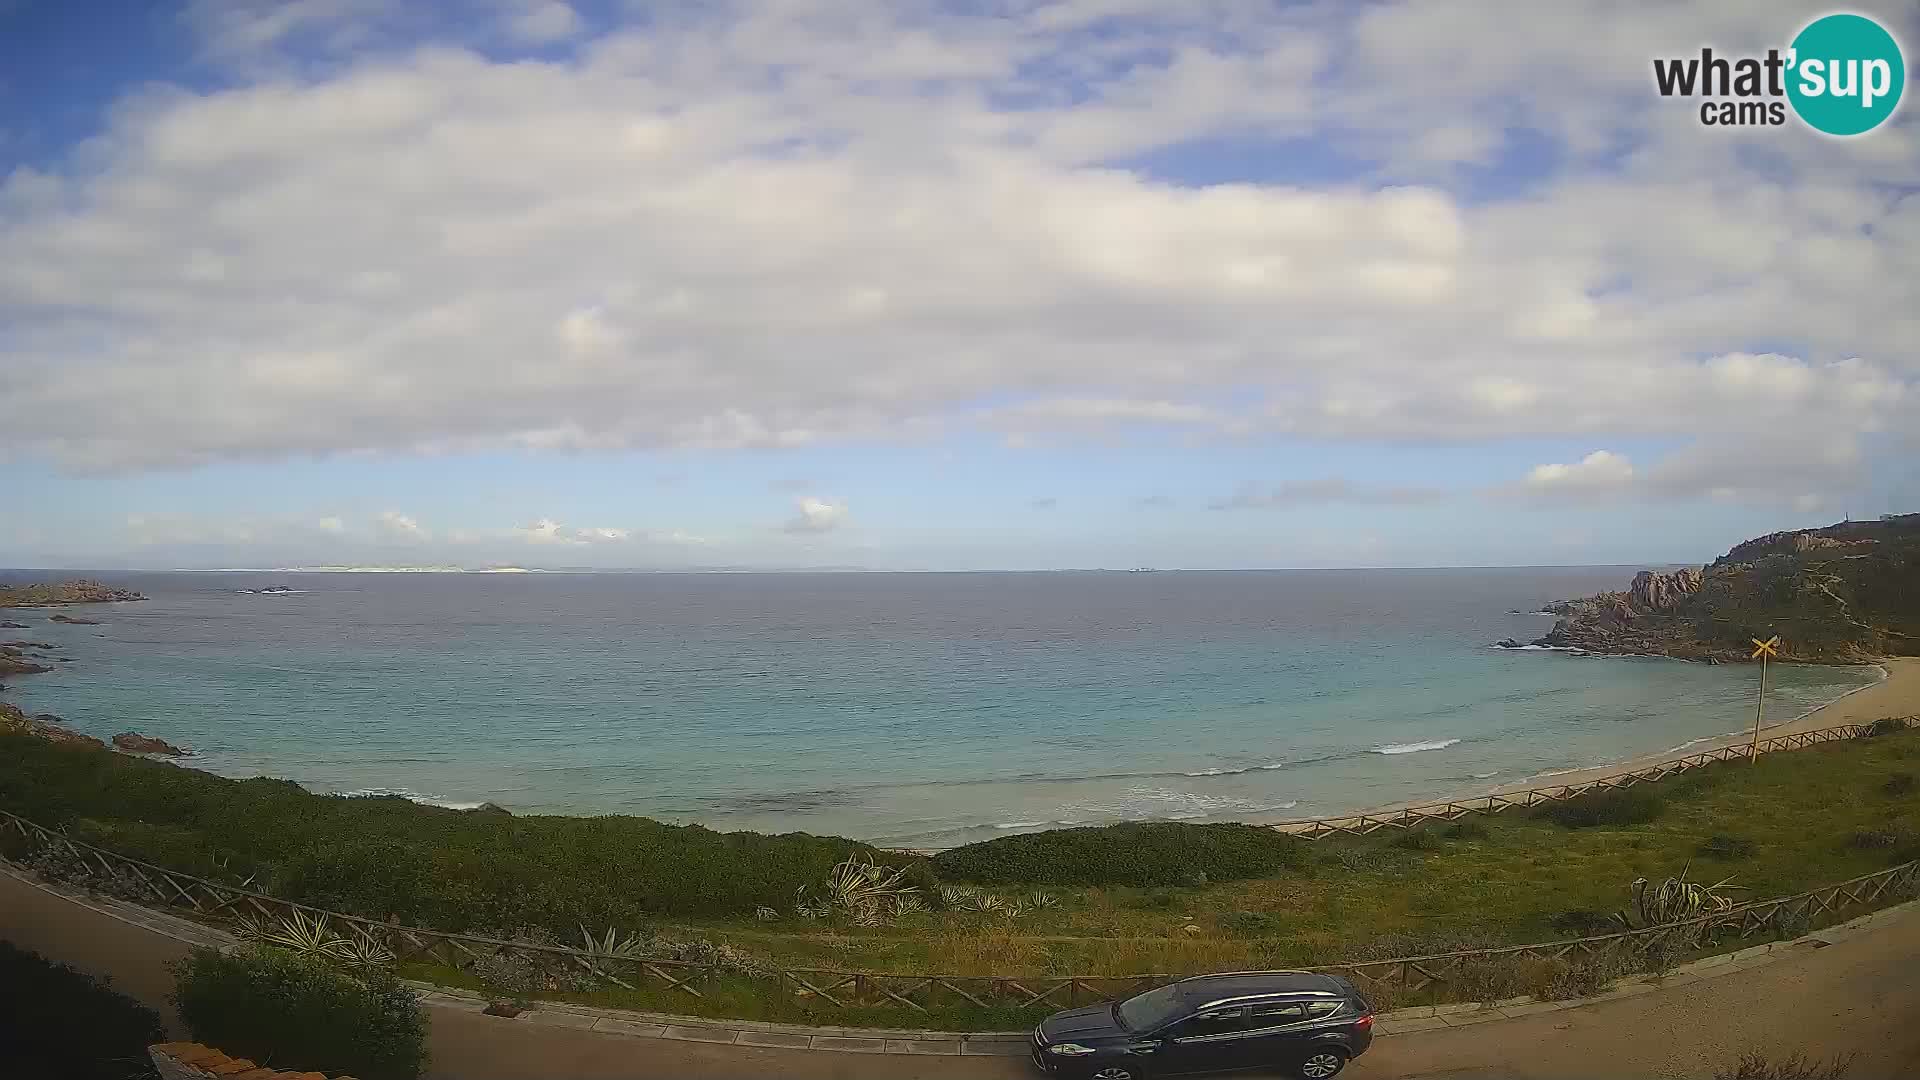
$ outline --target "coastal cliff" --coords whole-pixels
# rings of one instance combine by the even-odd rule
[[[1806,530],[1778,532],[1741,543],[1704,568],[1639,572],[1626,590],[1550,604],[1545,609],[1563,617],[1533,645],[1603,654],[1653,655],[1708,662],[1747,661],[1753,648],[1750,639],[1780,636],[1786,660],[1849,664],[1887,655],[1920,655],[1920,513]]]

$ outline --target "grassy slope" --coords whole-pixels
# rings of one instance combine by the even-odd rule
[[[1881,787],[1893,774],[1920,772],[1920,731],[1713,766],[1663,783],[1666,812],[1648,824],[1572,830],[1529,816],[1482,817],[1484,836],[1440,840],[1435,850],[1408,850],[1387,837],[1330,839],[1310,846],[1304,864],[1266,878],[1201,886],[1052,889],[1063,903],[1014,921],[989,913],[929,912],[884,929],[822,928],[792,919],[766,924],[741,917],[742,906],[764,901],[784,912],[795,884],[817,881],[852,842],[804,836],[765,837],[672,827],[637,819],[513,818],[440,810],[395,799],[346,800],[308,795],[281,781],[229,781],[159,763],[0,736],[0,806],[155,862],[206,872],[221,855],[236,869],[259,869],[282,895],[448,929],[541,921],[570,938],[575,923],[689,927],[784,962],[837,967],[1003,974],[1180,971],[1223,965],[1324,962],[1382,950],[1417,951],[1465,940],[1518,942],[1564,935],[1569,912],[1618,910],[1633,877],[1677,874],[1710,834],[1752,839],[1754,855],[1730,862],[1697,859],[1695,878],[1734,876],[1753,898],[1790,893],[1920,856],[1920,793],[1888,794]],[[1104,833],[1130,851],[1129,829],[1089,830],[1073,847],[1086,850]],[[1855,848],[1848,839],[1861,829],[1887,832],[1891,847]]]

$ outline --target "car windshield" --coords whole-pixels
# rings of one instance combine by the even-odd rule
[[[1132,1031],[1148,1031],[1180,1017],[1184,1011],[1176,986],[1171,984],[1138,995],[1119,1004],[1115,1009],[1121,1025]]]

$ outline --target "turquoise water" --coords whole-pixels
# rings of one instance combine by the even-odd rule
[[[14,682],[7,698],[102,738],[129,728],[195,748],[194,766],[225,774],[286,776],[319,791],[388,791],[454,806],[493,800],[521,813],[625,813],[734,829],[830,833],[930,847],[1034,828],[1129,819],[1282,820],[1455,794],[1670,749],[1751,724],[1756,672],[1749,668],[1489,649],[1490,641],[1545,632],[1542,602],[1623,585],[1631,567],[1467,570],[985,574],[493,575],[177,574],[113,575],[153,599],[86,610],[100,627],[48,624],[44,612],[11,613],[31,629],[4,634],[55,643],[74,663]],[[1776,666],[1767,722],[1781,722],[1878,678],[1876,669]],[[241,592],[281,582],[302,591],[280,597]]]

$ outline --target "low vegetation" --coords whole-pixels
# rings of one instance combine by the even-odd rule
[[[1722,903],[1792,894],[1920,857],[1920,799],[1887,796],[1888,781],[1920,765],[1920,730],[1887,734],[1697,769],[1665,781],[1501,815],[1431,823],[1417,830],[1311,841],[1248,826],[1151,823],[1009,836],[920,859],[836,838],[717,833],[629,818],[527,818],[432,808],[390,798],[317,797],[279,780],[231,781],[157,762],[0,735],[0,806],[112,850],[336,910],[437,928],[568,943],[637,941],[654,959],[734,957],[700,1000],[678,991],[533,988],[527,994],[667,1011],[889,1026],[1014,1027],[1032,1018],[1017,1010],[940,1006],[931,1017],[900,1008],[845,1010],[754,972],[777,966],[966,975],[1105,975],[1301,965],[1519,943],[1603,934],[1674,911],[1709,913]],[[1608,971],[1541,969],[1485,974],[1551,996],[1607,977]],[[405,975],[479,988],[471,972],[402,967]],[[82,867],[48,860],[72,885],[114,888]],[[495,980],[512,994],[512,972]]]
[[[344,965],[317,951],[304,953],[263,944],[226,953],[211,949],[197,949],[178,965],[174,1005],[196,1041],[269,1068],[354,1076],[366,1080],[416,1080],[424,1067],[426,1019],[412,992],[400,983],[392,971],[378,964]]]
[[[61,1077],[70,1080],[150,1080],[157,1077],[146,1048],[165,1039],[158,1014],[86,975],[0,941],[0,1044],[8,1074],[23,1077]]]
[[[1799,1055],[1775,1061],[1757,1053],[1743,1056],[1733,1067],[1716,1071],[1714,1080],[1841,1080],[1849,1074],[1855,1056],[1848,1054],[1826,1061],[1811,1061]]]
[[[992,885],[1034,884],[1114,887],[1189,886],[1270,877],[1305,865],[1304,842],[1266,827],[1224,824],[1199,826],[1174,823],[1128,823],[1105,827],[1062,829],[1003,837],[942,852],[932,859],[934,870],[943,878]]]

